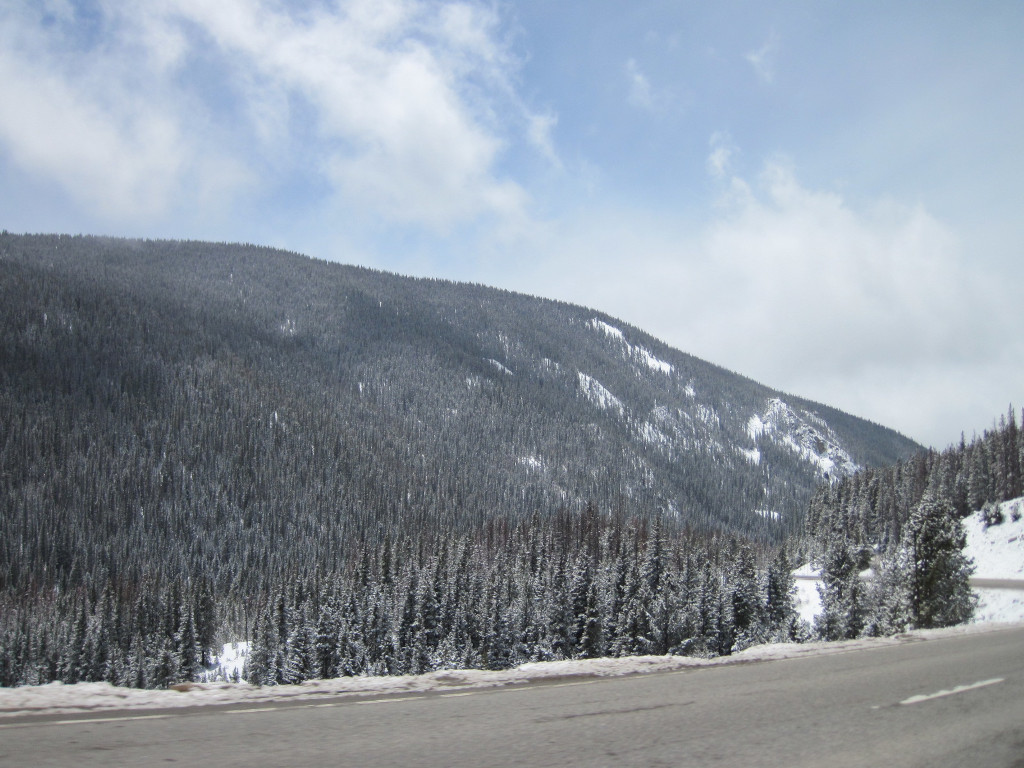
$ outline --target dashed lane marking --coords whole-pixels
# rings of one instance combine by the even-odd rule
[[[1006,680],[1003,678],[995,678],[987,680],[981,681],[971,684],[957,686],[951,689],[943,690],[930,694],[923,694],[912,696],[899,702],[900,705],[912,705],[969,691],[1002,683]]]

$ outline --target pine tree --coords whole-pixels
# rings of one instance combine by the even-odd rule
[[[969,578],[974,571],[974,564],[962,553],[967,541],[964,529],[949,501],[925,497],[914,509],[904,531],[901,549],[902,574],[908,590],[909,613],[912,625],[917,628],[927,628],[949,626],[966,622],[972,617],[976,606],[976,598],[969,587]]]
[[[798,614],[795,607],[796,586],[788,556],[787,548],[783,544],[768,569],[767,576],[765,605],[767,626],[770,636],[774,641],[783,642],[794,640],[797,635],[797,624]]]
[[[824,557],[822,571],[822,584],[818,587],[822,601],[822,611],[815,620],[815,629],[824,640],[852,639],[860,635],[866,624],[868,605],[867,590],[859,575],[861,569],[867,565],[862,556],[860,548],[852,547],[845,542],[837,539],[831,544]]]

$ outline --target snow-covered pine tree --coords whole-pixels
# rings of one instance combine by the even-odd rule
[[[767,628],[771,640],[778,642],[786,642],[796,639],[798,632],[798,614],[795,607],[795,599],[796,587],[788,554],[787,548],[783,545],[769,566],[766,578],[766,599],[765,604]]]
[[[818,587],[822,601],[822,612],[815,618],[815,628],[819,636],[826,640],[852,639],[860,635],[865,626],[867,607],[867,589],[859,577],[860,570],[867,565],[862,557],[860,548],[850,546],[846,541],[837,538],[828,546],[822,564],[822,584]]]
[[[908,590],[909,612],[912,625],[917,628],[927,628],[949,626],[966,622],[973,616],[976,605],[976,598],[971,591],[968,580],[974,570],[974,564],[963,552],[966,542],[966,535],[962,524],[949,501],[926,496],[913,510],[905,528],[901,549],[902,575]]]

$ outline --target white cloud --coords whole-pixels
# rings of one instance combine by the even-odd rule
[[[727,135],[717,131],[711,136],[709,143],[711,150],[706,161],[706,165],[709,175],[716,180],[723,179],[732,172],[732,158],[738,151]]]
[[[779,49],[779,39],[777,33],[772,29],[766,42],[758,49],[748,52],[744,57],[752,66],[759,79],[768,84],[773,84],[775,77],[775,62]]]
[[[654,105],[654,96],[652,87],[648,78],[641,70],[635,59],[630,59],[626,62],[625,70],[628,81],[629,89],[628,99],[631,105],[645,109],[651,109]]]
[[[558,122],[557,116],[550,113],[538,114],[531,114],[528,119],[528,137],[531,143],[536,147],[537,151],[555,167],[561,167],[561,162],[555,149],[552,133]]]
[[[0,24],[0,96],[5,106],[0,112],[0,149],[22,170],[48,178],[88,208],[109,216],[148,217],[166,208],[179,190],[182,178],[194,171],[197,149],[183,132],[176,116],[163,106],[155,91],[146,92],[148,70],[137,65],[131,75],[143,89],[137,90],[111,74],[109,60],[99,51],[87,67],[75,57],[66,39],[76,24],[72,10],[64,4],[50,3],[36,15],[31,9],[7,9]],[[224,163],[214,163],[222,180],[230,176]],[[45,17],[54,32],[43,33],[40,22]]]
[[[2,12],[8,30],[0,59],[0,94],[18,109],[5,109],[0,120],[0,148],[28,172],[50,179],[114,218],[166,211],[196,186],[206,188],[217,178],[230,186],[244,177],[226,172],[228,166],[265,174],[272,168],[328,182],[343,205],[389,221],[444,229],[481,216],[520,217],[527,200],[523,188],[495,172],[496,161],[508,143],[508,124],[520,126],[523,138],[553,156],[548,132],[553,122],[531,115],[516,98],[511,76],[516,66],[498,36],[498,18],[491,7],[465,2],[437,3],[420,0],[352,0],[298,11],[270,0],[155,0],[142,6],[100,5],[101,42],[88,42],[68,5],[51,0],[58,23],[45,24],[39,12]]]
[[[960,247],[951,233],[922,208],[882,200],[864,210],[856,210],[835,193],[805,189],[785,163],[768,162],[757,182],[738,194],[730,186],[725,212],[705,230],[700,246],[704,269],[725,283],[731,308],[714,333],[722,344],[734,348],[746,347],[745,340],[764,334],[764,318],[770,318],[770,334],[745,351],[761,370],[776,371],[780,377],[795,365],[853,374],[865,364],[898,361],[902,364],[938,356],[963,356],[970,343],[972,319],[965,314],[963,299],[978,289],[971,275],[960,267]]]
[[[678,348],[778,388],[843,408],[941,446],[956,437],[940,432],[956,412],[958,429],[984,428],[992,416],[1004,412],[1024,376],[1024,346],[1014,332],[1014,300],[1006,286],[998,286],[969,261],[965,247],[949,229],[922,207],[884,199],[857,206],[835,192],[807,188],[784,160],[774,159],[753,180],[728,175],[726,162],[708,169],[714,174],[720,168],[721,199],[704,223],[618,208],[593,211],[553,233],[537,248],[545,260],[530,270],[520,264],[517,287],[532,292],[545,285],[545,294],[600,308],[652,332]],[[993,371],[989,381],[978,383],[970,373],[980,368]]]

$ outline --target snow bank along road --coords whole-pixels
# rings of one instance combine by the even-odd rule
[[[0,721],[0,765],[73,766],[217,765],[222,766],[624,766],[963,766],[1019,766],[1024,758],[1024,626],[994,631],[939,635],[892,644],[856,644],[841,652],[610,678],[556,678],[530,684],[449,692],[336,697],[209,707],[6,718]]]

